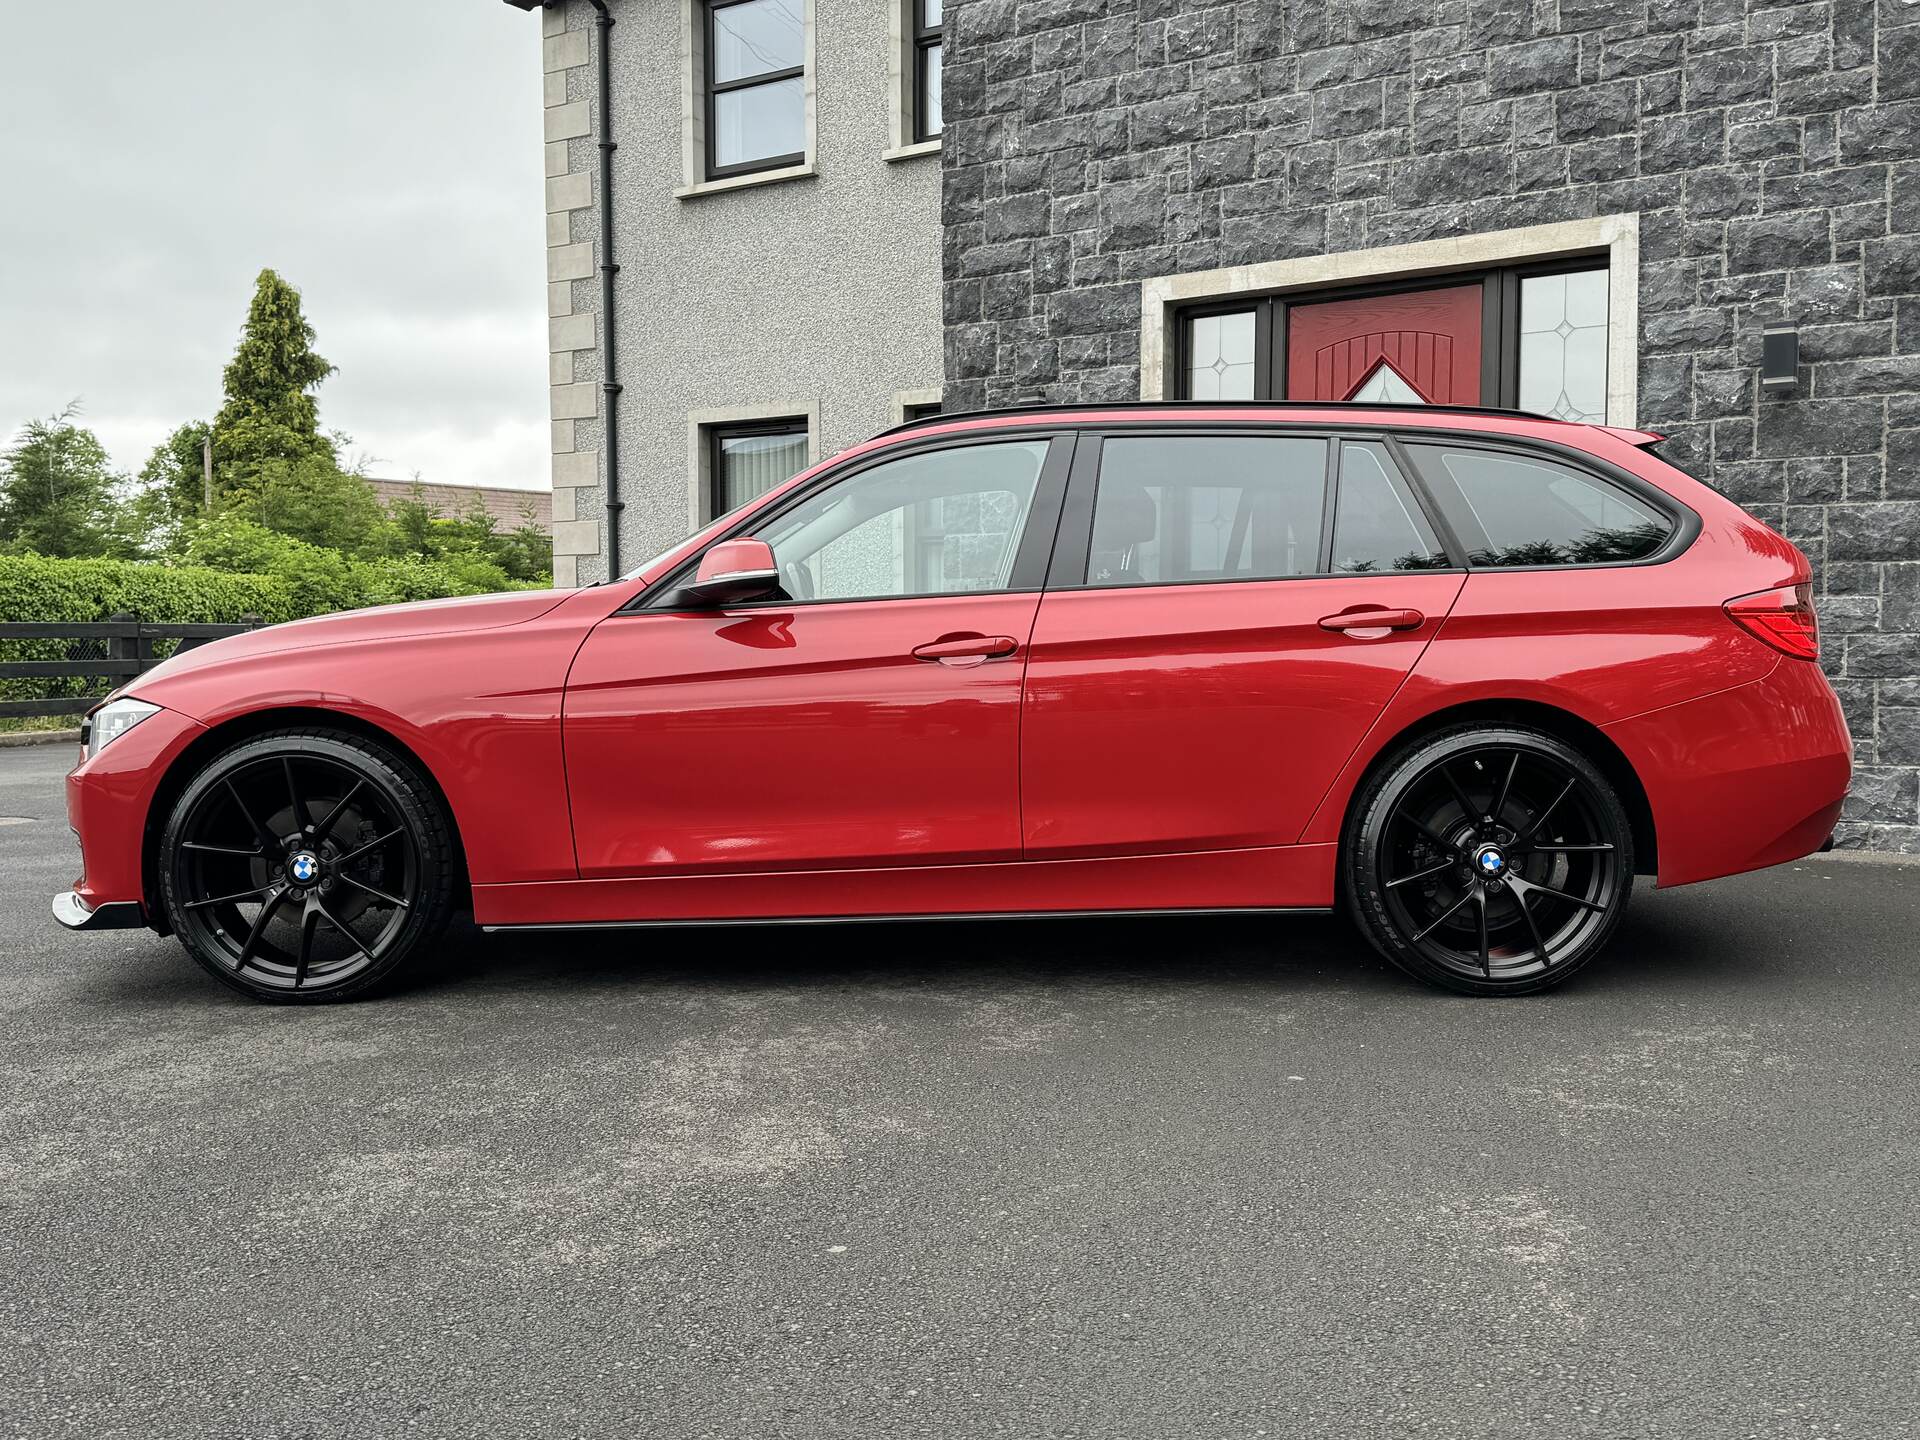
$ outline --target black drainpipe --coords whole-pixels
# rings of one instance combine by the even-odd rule
[[[621,391],[616,366],[614,278],[620,267],[614,262],[613,231],[612,153],[618,147],[611,134],[610,31],[615,23],[604,0],[589,0],[597,13],[597,90],[599,173],[599,271],[601,283],[599,337],[604,402],[603,439],[608,580],[620,577],[620,515],[625,503],[619,498],[618,404]]]
[[[625,504],[619,499],[618,402],[622,388],[617,376],[613,305],[614,279],[619,269],[613,258],[612,153],[617,147],[611,132],[610,30],[615,23],[604,0],[589,0],[597,13],[597,103],[599,136],[598,243],[601,290],[598,332],[602,374],[606,509],[606,537],[609,581],[620,576],[620,514]],[[508,4],[529,11],[554,6],[560,0],[507,0]]]

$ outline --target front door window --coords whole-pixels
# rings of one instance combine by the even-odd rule
[[[1047,440],[993,444],[963,445],[911,455],[874,466],[808,498],[768,522],[756,535],[772,546],[786,592],[793,600],[842,600],[971,593],[1007,589],[1019,542],[1049,448]]]

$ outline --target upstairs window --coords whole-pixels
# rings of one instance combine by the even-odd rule
[[[914,118],[914,137],[916,141],[928,141],[939,137],[943,127],[941,93],[943,45],[943,0],[909,0],[913,34]]]
[[[801,164],[806,153],[804,0],[705,0],[707,177],[717,178]]]

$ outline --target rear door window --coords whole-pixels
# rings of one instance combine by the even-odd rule
[[[1447,568],[1451,562],[1412,493],[1382,444],[1375,442],[1342,443],[1333,540],[1331,571],[1344,574],[1376,573]]]
[[[1475,567],[1504,568],[1623,562],[1645,558],[1659,551],[1672,533],[1674,521],[1650,505],[1600,477],[1542,458],[1512,452],[1420,443],[1407,446],[1439,506],[1467,549],[1469,562]]]
[[[1290,577],[1317,572],[1327,477],[1327,443],[1324,439],[1283,436],[1177,436],[1110,437],[1104,442],[1095,497],[1087,581],[1095,586],[1179,583]]]

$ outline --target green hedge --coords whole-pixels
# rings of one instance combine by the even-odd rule
[[[117,560],[0,556],[0,622],[98,622],[126,612],[155,623],[237,623],[250,614],[272,622],[294,618],[299,613],[287,586],[276,578]],[[74,677],[0,680],[0,698],[19,700],[97,694],[107,682]],[[0,641],[0,661],[62,660],[87,654],[65,639]]]
[[[100,559],[73,559],[0,555],[0,622],[98,622],[126,612],[150,623],[239,623],[250,614],[273,624],[329,611],[509,588],[545,588],[502,582],[496,570],[468,573],[443,563],[412,558],[350,560],[334,552],[287,542],[288,551],[272,555],[277,574],[250,574],[206,566]],[[29,699],[97,693],[99,687],[77,678],[0,680],[0,699]],[[0,661],[63,660],[74,653],[68,640],[0,641]]]
[[[132,613],[156,623],[237,623],[250,612],[272,623],[300,617],[287,583],[275,577],[226,573],[212,569],[104,559],[60,559],[31,556],[0,556],[0,622],[103,621],[118,613]],[[0,654],[8,645],[0,641]]]

